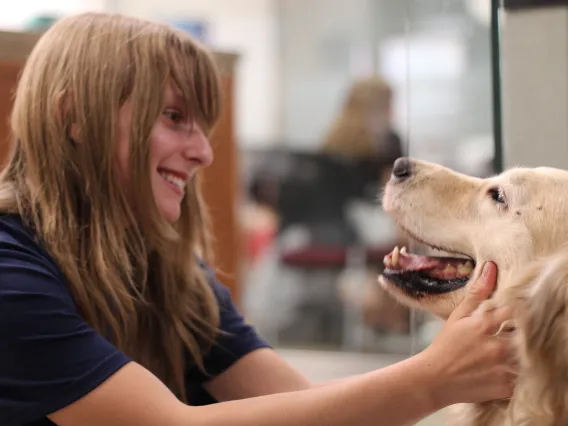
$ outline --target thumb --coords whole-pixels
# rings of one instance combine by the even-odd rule
[[[463,318],[472,314],[479,305],[491,295],[496,285],[497,273],[497,266],[492,262],[486,262],[483,267],[481,275],[473,282],[468,287],[466,295],[463,301],[454,311],[452,315],[455,319]]]

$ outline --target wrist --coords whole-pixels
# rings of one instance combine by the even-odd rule
[[[428,353],[425,351],[416,355],[410,359],[413,363],[416,370],[416,376],[417,384],[416,388],[421,394],[422,402],[429,411],[434,412],[442,409],[454,403],[453,396],[448,390],[452,388],[448,384],[447,376],[444,368],[439,368],[439,364],[431,359]]]

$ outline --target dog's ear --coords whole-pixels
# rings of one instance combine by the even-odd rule
[[[519,375],[512,413],[516,416],[514,424],[520,424],[529,419],[535,424],[545,425],[568,424],[568,404],[565,400],[568,373],[568,251],[547,259],[543,259],[528,267],[517,278],[508,289],[506,299],[515,309],[516,345],[519,364]]]

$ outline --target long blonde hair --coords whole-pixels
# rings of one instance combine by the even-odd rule
[[[374,156],[378,154],[377,140],[390,129],[390,112],[392,96],[392,90],[388,83],[380,77],[375,76],[356,80],[349,90],[344,104],[324,138],[321,152],[353,158],[361,158]]]
[[[9,162],[0,176],[0,211],[18,214],[35,229],[41,241],[63,271],[79,310],[87,322],[126,353],[157,375],[178,397],[185,399],[183,378],[187,358],[203,369],[203,354],[213,344],[219,321],[219,310],[212,290],[197,260],[197,255],[210,256],[208,221],[197,177],[188,187],[179,222],[172,226],[162,219],[151,195],[149,160],[149,140],[152,129],[161,112],[165,86],[171,78],[181,90],[193,117],[209,132],[219,116],[220,92],[216,69],[209,54],[187,36],[165,25],[129,17],[99,13],[87,13],[60,19],[42,36],[29,57],[20,79],[11,118],[13,141]],[[115,130],[119,109],[127,99],[132,100],[131,153],[131,185],[127,192],[118,184],[115,167]],[[79,144],[70,139],[71,122],[79,126]]]

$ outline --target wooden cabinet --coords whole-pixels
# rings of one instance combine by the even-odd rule
[[[25,58],[36,42],[38,37],[37,34],[4,32],[0,31],[0,163],[3,164],[6,159],[10,141],[9,134],[9,114],[12,106],[12,102],[17,80]]]
[[[9,134],[9,115],[12,103],[12,97],[14,89],[14,82],[17,80],[20,69],[20,64],[16,62],[0,62],[0,161],[2,165],[6,159],[10,141]]]
[[[215,241],[214,241],[218,278],[231,290],[235,303],[239,304],[241,284],[241,271],[243,247],[242,236],[238,219],[238,212],[241,190],[238,151],[234,130],[234,69],[237,57],[231,54],[215,53],[220,73],[223,92],[223,112],[211,137],[211,141],[214,151],[215,159],[212,165],[205,170],[204,195],[212,217]]]
[[[205,171],[204,195],[210,210],[214,227],[216,264],[218,271],[218,277],[231,291],[238,305],[240,285],[241,241],[237,217],[238,197],[240,191],[237,150],[234,132],[234,84],[233,77],[237,56],[229,53],[213,52],[221,75],[224,100],[224,106],[222,116],[211,137],[216,159],[212,166]],[[0,161],[5,161],[10,141],[8,120],[18,76],[26,57],[37,41],[38,34],[4,32],[0,31]]]

